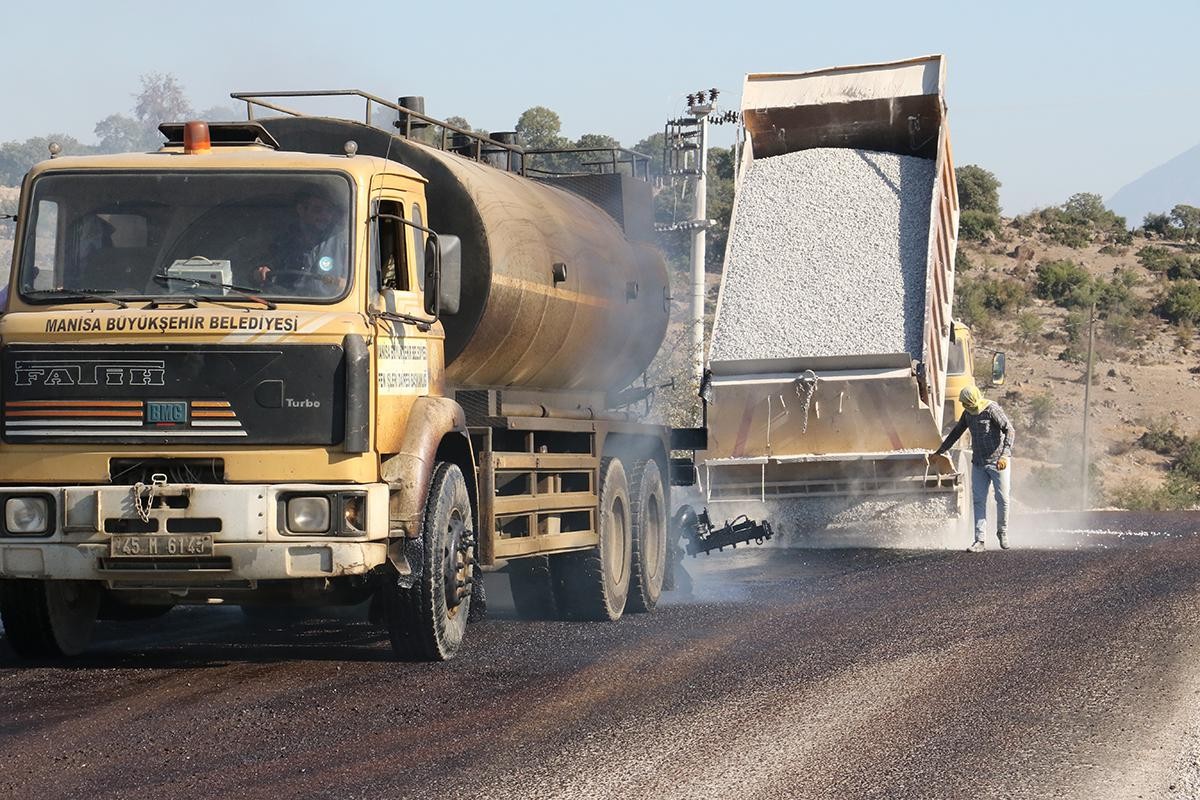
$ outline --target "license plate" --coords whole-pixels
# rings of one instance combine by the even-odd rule
[[[213,554],[213,535],[187,535],[155,534],[153,535],[127,535],[113,536],[110,542],[110,557],[184,557],[209,556]]]

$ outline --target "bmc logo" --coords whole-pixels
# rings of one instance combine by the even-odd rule
[[[152,424],[185,424],[187,420],[187,403],[178,401],[146,401],[146,422]]]
[[[55,360],[32,360],[15,362],[15,386],[163,386],[165,382],[165,365],[163,361],[147,360],[81,360],[77,361]]]

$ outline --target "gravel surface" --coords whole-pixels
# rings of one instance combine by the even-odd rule
[[[651,615],[630,615],[615,624],[519,621],[506,606],[503,574],[488,575],[494,618],[472,626],[461,657],[445,665],[390,662],[385,637],[365,622],[341,619],[251,628],[234,609],[178,609],[152,624],[106,623],[92,654],[69,665],[21,665],[0,655],[0,798],[178,798],[257,796],[284,798],[683,798],[1194,798],[1200,707],[1200,543],[1196,515],[1112,515],[1027,520],[1076,536],[1078,549],[966,553],[856,549],[820,551],[748,548],[685,561],[691,581]],[[1108,547],[1091,547],[1092,530],[1150,532],[1144,536],[1100,536]]]
[[[913,359],[921,359],[929,223],[935,164],[931,160],[854,149],[820,148],[757,160],[750,165],[739,191],[737,218],[721,289],[721,311],[712,334],[711,360],[812,357],[816,356],[909,353]]]

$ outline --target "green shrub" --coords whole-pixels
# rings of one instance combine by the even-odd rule
[[[998,279],[985,279],[979,282],[983,292],[983,301],[987,308],[1000,312],[1018,309],[1027,304],[1029,299],[1029,291],[1024,283],[1010,278],[1000,278]]]
[[[1067,308],[1076,307],[1090,303],[1090,294],[1093,284],[1093,280],[1086,270],[1068,259],[1040,263],[1037,269],[1036,295],[1040,298],[1052,301],[1056,304]]]
[[[991,316],[986,301],[982,282],[963,277],[956,281],[954,302],[956,315],[966,324],[980,333],[985,333],[991,330]]]
[[[1027,345],[1031,343],[1041,334],[1043,327],[1042,319],[1036,314],[1029,311],[1020,313],[1017,319],[1018,335],[1021,342]]]
[[[960,247],[956,249],[955,262],[955,269],[956,273],[967,272],[974,268],[974,264],[966,252],[964,248]]]
[[[1160,511],[1183,510],[1194,508],[1200,503],[1200,491],[1195,484],[1188,481],[1175,473],[1169,473],[1159,487],[1152,487],[1141,481],[1123,484],[1105,492],[1106,504],[1132,511]]]
[[[976,210],[965,210],[960,213],[959,226],[959,234],[961,238],[973,241],[985,241],[989,235],[994,235],[999,232],[1001,222],[999,214],[991,214]]]
[[[1105,339],[1111,343],[1121,347],[1132,348],[1139,346],[1141,342],[1140,331],[1140,326],[1137,318],[1125,313],[1114,313],[1109,315],[1104,319],[1102,329]]]
[[[1056,404],[1052,395],[1048,392],[1034,396],[1030,401],[1030,430],[1036,433],[1044,433],[1048,431],[1050,421],[1056,412]]]
[[[1200,439],[1188,439],[1180,447],[1174,463],[1172,469],[1180,473],[1189,480],[1195,482],[1200,482]]]
[[[1171,322],[1179,324],[1186,323],[1195,326],[1200,320],[1200,282],[1194,279],[1185,279],[1172,282],[1160,300],[1157,309],[1159,315]]]
[[[1181,436],[1167,419],[1151,420],[1148,426],[1148,430],[1139,437],[1137,441],[1138,445],[1161,455],[1173,456],[1181,450],[1187,441],[1185,437]]]

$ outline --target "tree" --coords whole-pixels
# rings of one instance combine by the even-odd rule
[[[152,142],[144,125],[136,120],[121,114],[112,114],[96,124],[94,131],[99,140],[96,152],[105,153],[122,153],[148,149],[156,145],[160,141],[156,131]]]
[[[22,142],[12,141],[0,144],[0,185],[14,186],[20,183],[23,177],[33,165],[50,157],[49,146],[53,142],[59,145],[63,155],[85,154],[92,151],[92,148],[65,134],[51,134],[43,137],[32,137]]]
[[[516,124],[515,129],[524,145],[532,149],[555,149],[562,148],[567,144],[567,140],[560,136],[561,122],[559,115],[550,109],[543,106],[534,106],[522,113]]]
[[[1194,240],[1200,236],[1200,208],[1184,204],[1177,204],[1170,213],[1170,218],[1174,226],[1178,228],[1182,239],[1186,241]]]
[[[1170,238],[1174,232],[1172,228],[1171,219],[1170,215],[1163,213],[1149,213],[1145,215],[1142,226],[1144,231],[1156,234],[1164,238]]]
[[[142,90],[135,96],[134,115],[141,124],[154,131],[160,123],[183,121],[195,116],[190,104],[176,78],[172,74],[149,73],[141,75]]]
[[[981,241],[998,232],[1000,228],[1000,207],[998,190],[1001,184],[994,174],[976,165],[968,165],[955,170],[961,212],[960,217],[960,235],[965,239]]]
[[[195,118],[200,120],[212,122],[223,122],[240,121],[246,119],[246,111],[242,108],[238,108],[230,106],[219,105],[212,106],[198,113]],[[390,111],[390,109],[384,109]]]
[[[960,206],[963,211],[972,210],[997,216],[1001,213],[998,191],[1002,184],[993,173],[976,165],[968,165],[955,169]]]

